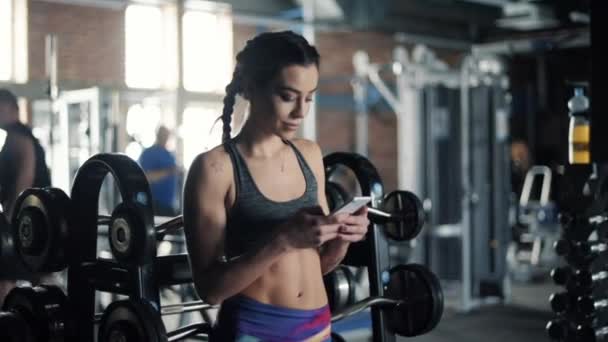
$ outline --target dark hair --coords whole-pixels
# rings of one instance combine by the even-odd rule
[[[224,98],[224,106],[221,118],[223,123],[223,134],[222,139],[224,143],[230,139],[231,128],[230,127],[231,117],[237,94],[243,94],[245,83],[261,87],[265,86],[273,80],[284,67],[292,65],[301,65],[305,66],[315,64],[318,68],[320,57],[315,47],[309,44],[305,38],[291,31],[283,31],[279,32],[268,32],[260,34],[247,42],[245,47],[237,54],[235,68],[231,82],[226,87],[226,94]]]
[[[2,88],[1,90],[0,88],[0,103],[4,103],[8,104],[14,108],[16,110],[18,110],[18,104],[16,96],[10,91],[7,89]]]

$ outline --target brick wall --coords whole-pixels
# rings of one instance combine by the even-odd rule
[[[68,5],[32,0],[29,6],[29,49],[30,79],[35,80],[45,79],[44,42],[46,33],[57,33],[59,42],[59,78],[63,81],[76,81],[81,84],[102,85],[122,87],[124,82],[124,11],[120,10]],[[318,106],[318,140],[325,153],[336,151],[352,151],[355,145],[352,92],[349,81],[353,74],[352,57],[359,48],[369,53],[371,62],[383,63],[390,61],[395,44],[391,35],[371,32],[318,32],[316,39],[316,45],[322,57],[320,95],[332,98],[339,98],[344,107],[334,105],[330,107]],[[385,113],[375,111],[370,115],[369,138],[369,157],[378,169],[389,191],[395,189],[397,183],[396,162],[396,124],[394,114],[384,109]],[[259,28],[254,26],[234,25],[234,54],[242,49],[247,41],[255,35]],[[438,53],[441,58],[446,58],[457,64],[458,58],[452,54]]]
[[[124,11],[118,10],[53,3],[32,0],[29,4],[29,61],[30,79],[35,80],[45,79],[45,36],[50,33],[56,34],[58,38],[58,75],[60,80],[79,81],[86,83],[105,85],[124,85]]]

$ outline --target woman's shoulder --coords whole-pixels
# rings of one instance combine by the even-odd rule
[[[322,157],[321,150],[318,144],[311,140],[301,138],[298,138],[290,140],[302,154],[308,159],[310,158],[315,159]]]
[[[299,138],[291,140],[293,144],[300,152],[308,164],[313,170],[315,174],[321,174],[323,167],[323,157],[321,149],[317,143],[313,141],[306,139]]]
[[[189,172],[194,176],[206,178],[207,177],[213,177],[214,180],[225,180],[230,181],[232,178],[232,170],[230,157],[228,153],[225,149],[224,145],[219,145],[208,151],[199,154],[193,161]]]

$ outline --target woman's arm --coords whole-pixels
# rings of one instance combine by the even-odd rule
[[[325,193],[325,172],[322,153],[320,147],[315,143],[311,141],[301,139],[296,141],[296,143],[301,151],[307,156],[307,160],[312,169],[317,181],[318,189],[318,202],[323,211],[324,215],[330,214],[327,199]],[[349,246],[350,242],[339,239],[334,239],[325,243],[320,249],[320,257],[322,274],[326,274],[330,272],[341,263],[345,256]]]
[[[252,283],[276,261],[289,250],[289,246],[279,234],[241,256],[232,260],[223,260],[224,233],[226,222],[226,199],[232,183],[233,174],[228,155],[223,150],[217,149],[200,156],[193,162],[187,177],[184,193],[184,226],[194,283],[200,297],[209,304],[217,304],[230,297],[242,291]]]

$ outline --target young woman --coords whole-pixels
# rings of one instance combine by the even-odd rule
[[[231,83],[227,86],[222,117],[224,128],[223,144],[197,157],[189,170],[184,193],[184,223],[194,282],[201,298],[211,304],[223,303],[211,337],[213,341],[330,341],[330,316],[322,275],[331,271],[343,258],[350,243],[363,239],[369,223],[365,207],[352,215],[329,215],[325,195],[325,178],[321,150],[315,142],[294,137],[307,112],[318,84],[319,72],[319,54],[301,35],[286,31],[261,34],[251,40],[239,54]],[[230,139],[230,123],[236,94],[241,95],[250,102],[250,114],[240,133]]]

